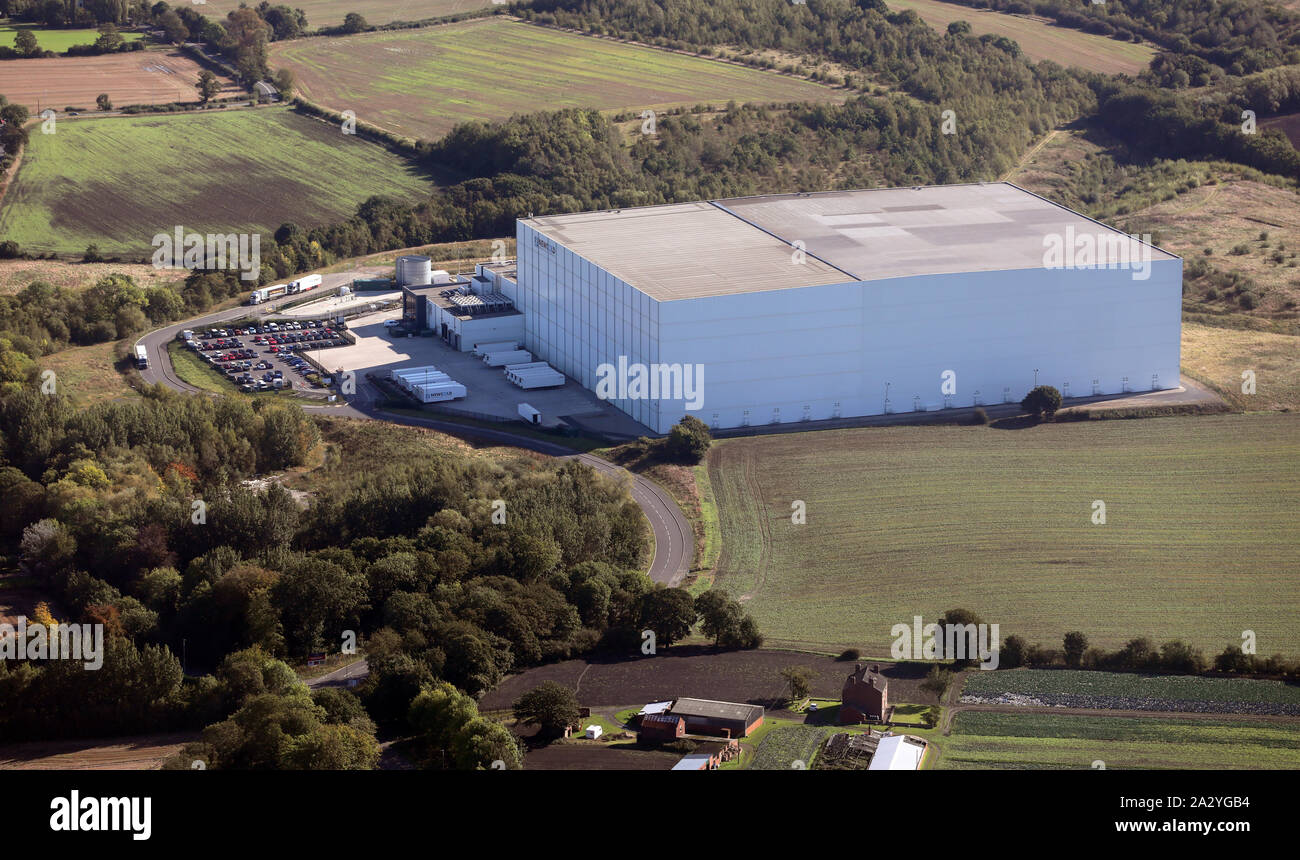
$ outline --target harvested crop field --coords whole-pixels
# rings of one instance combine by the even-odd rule
[[[151,264],[127,263],[84,263],[45,259],[39,260],[0,260],[0,296],[14,295],[36,281],[73,290],[86,289],[110,274],[124,274],[132,277],[139,286],[151,287],[175,283],[178,279],[175,271],[155,269]]]
[[[545,747],[529,751],[524,760],[524,769],[536,771],[558,770],[670,770],[677,761],[681,759],[681,754],[658,750],[612,747],[606,744],[580,742],[576,743],[553,743]]]
[[[348,13],[355,12],[363,16],[369,25],[380,25],[398,21],[412,22],[477,10],[491,5],[491,0],[297,0],[291,5],[306,14],[309,27],[313,29],[341,24]],[[216,20],[224,19],[228,13],[236,9],[245,0],[206,0],[202,10],[205,15]]]
[[[144,258],[153,253],[152,237],[181,225],[188,232],[240,233],[271,232],[288,220],[308,227],[349,217],[361,202],[380,191],[398,199],[417,200],[432,189],[432,181],[422,169],[388,150],[281,107],[174,115],[67,120],[51,135],[34,134],[0,210],[0,232],[29,251],[80,253],[92,242],[106,255],[129,254]]]
[[[1053,707],[1164,711],[1195,713],[1236,713],[1258,715],[1300,715],[1300,686],[1280,681],[1064,670],[1021,670],[1015,671],[969,673],[961,694],[963,704],[1005,704],[1033,707]]]
[[[173,733],[113,739],[29,742],[0,746],[0,770],[155,770],[160,768],[164,760],[180,750],[185,744],[199,739],[197,733]]]
[[[611,111],[728,102],[843,101],[843,92],[801,79],[700,58],[493,18],[420,29],[373,33],[341,38],[315,38],[273,43],[270,63],[293,70],[299,90],[307,99],[335,110],[355,109],[359,119],[411,138],[437,139],[461,121],[499,121],[515,114],[584,107]]]
[[[0,90],[11,102],[26,105],[33,114],[48,107],[61,112],[67,107],[95,111],[97,95],[107,93],[115,107],[137,104],[191,103],[199,100],[195,85],[202,67],[192,59],[176,50],[145,51],[93,56],[8,60],[0,63]],[[217,98],[239,94],[233,81],[219,76],[224,88]]]
[[[1300,573],[1294,564],[1300,541],[1294,518],[1300,503],[1300,415],[1257,414],[1060,423],[1009,429],[994,427],[902,427],[785,434],[719,441],[708,454],[709,475],[717,499],[723,546],[716,583],[744,601],[770,646],[830,650],[852,646],[879,657],[890,654],[893,625],[935,621],[947,609],[963,607],[1000,626],[1000,633],[1058,648],[1066,631],[1081,630],[1095,646],[1114,650],[1138,635],[1161,642],[1179,638],[1211,655],[1240,642],[1243,629],[1256,631],[1261,653],[1299,656]],[[806,502],[807,524],[791,524],[791,500]],[[1091,522],[1096,499],[1106,503],[1106,524]]]
[[[1107,769],[1227,769],[1248,768],[1293,769],[1300,767],[1300,725],[1274,722],[1256,722],[1219,719],[1175,719],[1039,714],[1010,714],[979,712],[957,713],[951,735],[937,740],[942,749],[936,769],[1093,769],[1093,762],[1102,761]]]
[[[679,645],[651,657],[632,657],[622,662],[573,660],[532,669],[510,677],[484,696],[480,704],[482,711],[508,709],[517,697],[550,679],[577,690],[578,700],[585,706],[624,706],[685,696],[768,705],[783,697],[787,684],[778,673],[787,666],[807,666],[819,674],[811,683],[813,697],[838,699],[845,679],[853,669],[853,663],[822,655],[769,650],[716,652],[706,647]],[[934,697],[918,689],[929,667],[924,664],[880,663],[882,673],[889,679],[891,702],[934,703]]]
[[[1036,61],[1049,60],[1060,64],[1102,73],[1135,75],[1147,67],[1156,53],[1151,46],[1126,42],[1055,25],[1045,18],[1014,15],[933,0],[885,0],[891,11],[913,10],[927,23],[942,33],[952,21],[964,20],[969,23],[975,35],[993,34],[1017,41],[1025,55]]]

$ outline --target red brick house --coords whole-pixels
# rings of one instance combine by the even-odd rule
[[[880,673],[878,665],[867,668],[859,663],[845,681],[842,691],[838,719],[841,724],[875,721],[883,721],[888,710],[887,681]]]

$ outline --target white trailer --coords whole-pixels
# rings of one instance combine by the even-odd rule
[[[417,384],[413,386],[412,393],[424,403],[453,400],[463,398],[468,394],[465,385],[452,381],[426,384]]]
[[[409,391],[414,384],[442,382],[450,381],[450,377],[434,366],[425,366],[414,368],[398,369],[391,372],[390,378]]]
[[[137,368],[143,369],[148,367],[148,363],[147,350],[145,346],[141,344],[136,346],[134,350]]]
[[[489,353],[512,351],[518,349],[518,341],[497,341],[495,342],[474,343],[473,348],[473,354],[481,357]]]
[[[564,386],[566,380],[565,376],[544,363],[539,366],[535,365],[524,365],[507,367],[505,374],[508,381],[525,390]]]
[[[519,416],[526,422],[532,424],[540,424],[541,418],[541,414],[537,409],[526,403],[520,403],[517,408]]]
[[[523,350],[514,350],[516,351],[504,352],[486,353],[483,357],[484,362],[491,367],[503,367],[513,364],[527,363],[533,360],[532,354]]]
[[[308,291],[322,284],[322,276],[318,274],[313,274],[293,281],[289,283],[288,293],[293,294]]]

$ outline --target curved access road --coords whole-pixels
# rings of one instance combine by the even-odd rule
[[[618,479],[627,478],[631,495],[650,523],[654,537],[653,558],[648,573],[652,581],[672,587],[680,584],[689,570],[694,554],[694,533],[680,508],[664,490],[652,481],[593,455],[578,454],[561,445],[492,428],[472,426],[443,420],[388,413],[377,406],[379,392],[366,380],[358,378],[357,394],[336,405],[301,405],[309,413],[368,420],[379,420],[434,430],[475,442],[517,447],[560,458],[575,459],[608,476]],[[139,372],[146,383],[161,384],[178,391],[193,394],[210,394],[183,381],[177,376],[170,362],[167,346],[182,330],[207,328],[248,316],[249,308],[236,307],[151,331],[136,342],[146,346],[151,366]],[[351,281],[352,274],[324,275],[323,290]]]

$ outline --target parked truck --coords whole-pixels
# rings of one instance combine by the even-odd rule
[[[288,294],[289,284],[278,284],[251,291],[249,302],[250,305],[259,304],[273,298]]]
[[[290,282],[288,286],[288,294],[294,294],[308,291],[322,284],[322,276],[318,274],[313,274]]]

